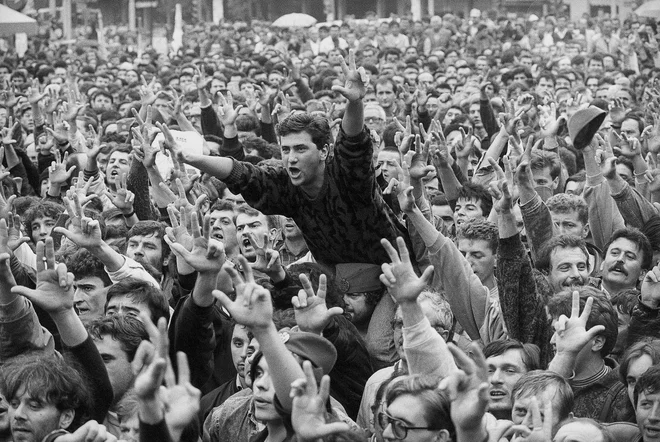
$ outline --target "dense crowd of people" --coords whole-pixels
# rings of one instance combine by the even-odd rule
[[[61,35],[46,22],[21,56],[8,44],[0,59],[0,442],[157,441],[375,441],[650,442],[660,440],[660,39],[655,21],[640,18],[584,17],[575,23],[562,15],[506,17],[474,10],[466,17],[450,14],[414,21],[408,16],[379,21],[372,12],[364,19],[305,28],[275,28],[264,22],[185,26],[180,48],[164,54],[148,49],[135,52],[131,38],[108,26],[99,47],[84,47],[58,40]]]

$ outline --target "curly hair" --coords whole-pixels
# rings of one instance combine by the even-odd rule
[[[47,217],[57,221],[59,217],[64,211],[64,206],[48,201],[43,201],[31,205],[26,211],[23,216],[23,223],[27,232],[32,238],[32,224],[37,219]]]
[[[487,220],[469,219],[459,227],[457,234],[457,239],[479,240],[483,240],[487,241],[490,248],[493,253],[497,252],[499,241],[499,234],[497,225]]]
[[[585,200],[580,196],[564,193],[560,193],[553,196],[546,201],[546,205],[551,212],[565,214],[573,212],[577,212],[579,221],[585,226],[588,222],[588,206]]]
[[[273,158],[273,154],[270,148],[270,145],[267,141],[260,137],[253,137],[251,136],[244,140],[243,143],[244,149],[248,152],[254,149],[257,151],[257,155],[263,159],[269,159]]]

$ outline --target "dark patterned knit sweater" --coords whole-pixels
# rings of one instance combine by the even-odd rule
[[[548,287],[542,287],[543,279],[536,276],[519,235],[499,239],[496,274],[502,314],[510,337],[525,343],[532,343],[538,345],[541,351],[541,366],[546,367],[554,354],[550,342],[553,331],[545,309]]]
[[[225,181],[231,193],[241,193],[249,205],[267,215],[276,214],[293,218],[302,231],[311,253],[319,262],[330,265],[353,262],[380,264],[390,260],[380,243],[382,237],[393,242],[397,236],[403,236],[409,244],[407,231],[384,201],[376,180],[372,160],[373,149],[369,133],[366,128],[358,135],[350,138],[341,131],[336,141],[334,155],[326,164],[323,187],[315,198],[310,198],[299,188],[292,185],[286,169],[282,167],[258,166],[235,160],[232,172]]]

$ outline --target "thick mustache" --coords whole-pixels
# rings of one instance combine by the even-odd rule
[[[609,271],[619,271],[623,273],[624,275],[628,276],[628,273],[622,264],[618,263],[610,267]]]

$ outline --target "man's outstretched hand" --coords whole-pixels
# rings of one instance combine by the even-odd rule
[[[332,87],[332,90],[337,92],[344,96],[348,101],[353,102],[360,100],[366,95],[367,87],[369,83],[369,78],[364,68],[362,67],[356,68],[354,49],[349,51],[348,61],[348,65],[342,57],[341,64],[345,81],[345,86],[340,86],[336,85]]]

